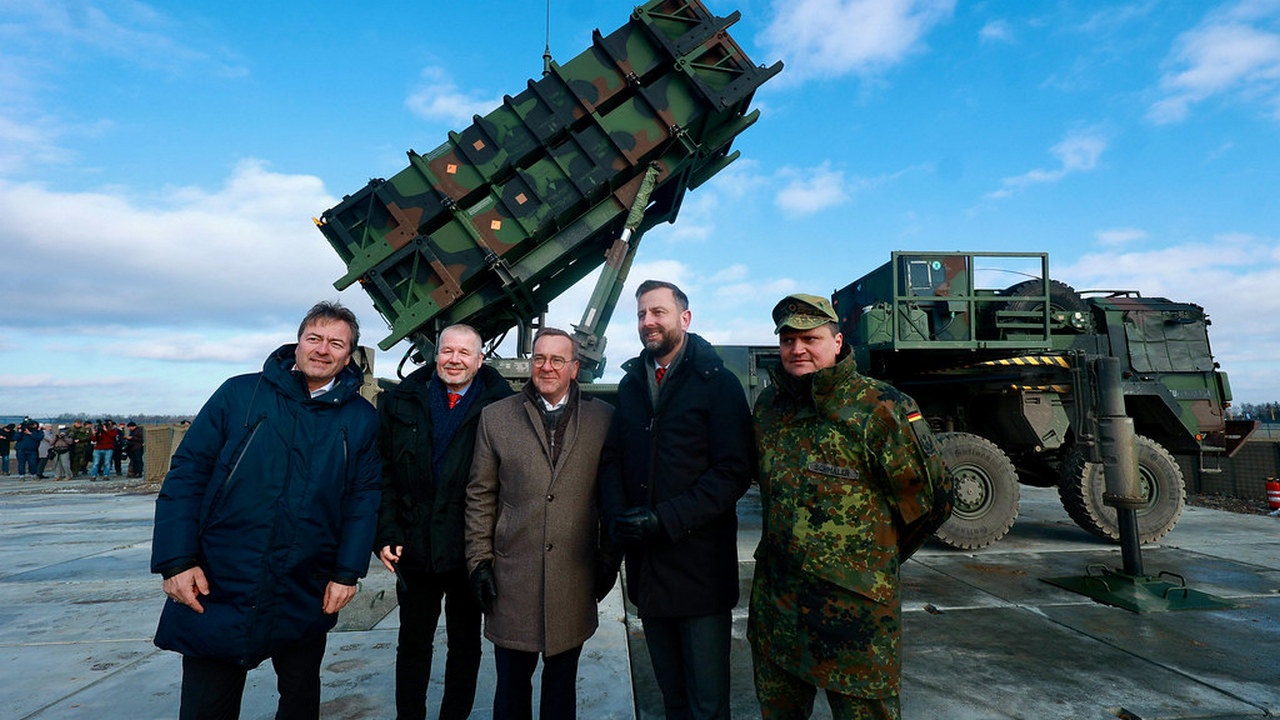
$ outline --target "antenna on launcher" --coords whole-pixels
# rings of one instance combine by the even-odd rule
[[[546,5],[546,32],[543,58],[544,62],[543,76],[551,75],[551,69],[552,57],[549,45],[550,23],[550,14],[551,0],[547,0]]]

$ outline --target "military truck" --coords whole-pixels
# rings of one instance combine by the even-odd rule
[[[1046,253],[894,252],[888,262],[832,294],[844,335],[852,342],[860,368],[914,396],[937,433],[948,465],[956,475],[955,515],[938,533],[939,539],[957,548],[978,548],[994,543],[1008,532],[1017,515],[1018,483],[1057,487],[1065,509],[1077,524],[1098,536],[1119,540],[1116,511],[1103,502],[1105,484],[1096,452],[1098,383],[1090,360],[1110,356],[1120,361],[1126,412],[1134,421],[1143,505],[1136,511],[1140,541],[1150,542],[1166,534],[1179,521],[1185,498],[1185,481],[1173,454],[1185,455],[1210,472],[1240,447],[1256,425],[1226,419],[1231,393],[1228,378],[1212,357],[1207,331],[1209,320],[1202,307],[1127,290],[1081,291],[1050,278]]]
[[[563,65],[548,61],[543,76],[426,155],[409,150],[409,166],[388,180],[375,179],[323,214],[316,224],[348,268],[335,285],[341,290],[359,281],[391,329],[380,349],[410,341],[401,364],[430,360],[441,328],[462,321],[479,329],[491,358],[509,333],[515,333],[515,356],[493,360],[507,376],[528,377],[531,339],[552,300],[603,264],[595,292],[574,332],[583,350],[582,382],[601,377],[606,363],[604,333],[641,237],[650,227],[675,220],[685,195],[733,161],[732,141],[759,117],[749,106],[756,89],[783,68],[755,66],[726,31],[740,16],[715,17],[697,0],[652,0],[635,9],[628,22]],[[954,515],[937,535],[955,548],[981,548],[1003,538],[1016,519],[1019,482],[1058,486],[1067,511],[1083,528],[1116,539],[1116,512],[1103,501],[1091,359],[1108,355],[1122,359],[1126,408],[1135,421],[1146,506],[1137,512],[1141,540],[1152,541],[1171,529],[1183,510],[1184,482],[1171,452],[1210,462],[1231,453],[1248,433],[1224,419],[1231,389],[1210,354],[1203,308],[1127,291],[1080,293],[1050,278],[1043,253],[893,253],[892,260],[832,295],[862,370],[912,393],[936,430],[958,484]],[[776,346],[719,348],[753,401],[777,361]]]
[[[960,550],[987,547],[1006,535],[1017,517],[1020,484],[1057,488],[1065,510],[1082,529],[1115,542],[1120,539],[1116,510],[1104,502],[1105,484],[1099,450],[1098,402],[1101,391],[1093,360],[1112,356],[1119,361],[1126,413],[1134,420],[1142,506],[1136,510],[1139,540],[1149,543],[1167,534],[1180,518],[1185,500],[1185,480],[1175,455],[1185,456],[1205,472],[1213,472],[1242,446],[1258,423],[1226,419],[1231,393],[1228,377],[1213,359],[1206,330],[1210,322],[1202,307],[1128,290],[1079,291],[1050,277],[1046,253],[950,252],[896,252],[887,263],[832,293],[843,334],[862,372],[886,381],[912,395],[931,424],[955,481],[954,512],[935,537]],[[737,372],[752,399],[769,383],[769,370],[778,364],[777,348],[737,346],[719,350]]]

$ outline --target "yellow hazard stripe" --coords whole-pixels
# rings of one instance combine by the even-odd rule
[[[1054,355],[1052,356],[1020,356],[982,362],[974,366],[1056,366],[1066,368],[1070,367],[1067,357]]]

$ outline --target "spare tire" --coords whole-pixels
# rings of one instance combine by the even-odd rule
[[[1091,308],[1078,292],[1069,285],[1051,278],[1048,292],[1051,329],[1066,329],[1077,332],[1091,332],[1094,326]],[[1016,284],[1004,290],[1000,295],[1012,299],[1005,302],[992,303],[990,311],[992,324],[994,324],[994,313],[999,310],[1022,312],[1032,312],[1043,311],[1043,304],[1039,298],[1045,294],[1041,279],[1035,279]],[[1059,317],[1059,321],[1054,321],[1054,317]]]

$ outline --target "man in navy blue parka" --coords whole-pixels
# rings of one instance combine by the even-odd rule
[[[349,362],[360,337],[355,315],[337,303],[319,303],[305,316],[296,343],[282,346],[267,359],[261,372],[230,378],[216,391],[193,421],[175,455],[157,500],[151,570],[163,576],[166,602],[155,638],[157,646],[183,654],[182,718],[237,718],[247,671],[269,657],[278,676],[279,718],[318,718],[320,694],[319,672],[327,634],[367,570],[376,527],[380,479],[376,410],[358,394],[363,375]]]

